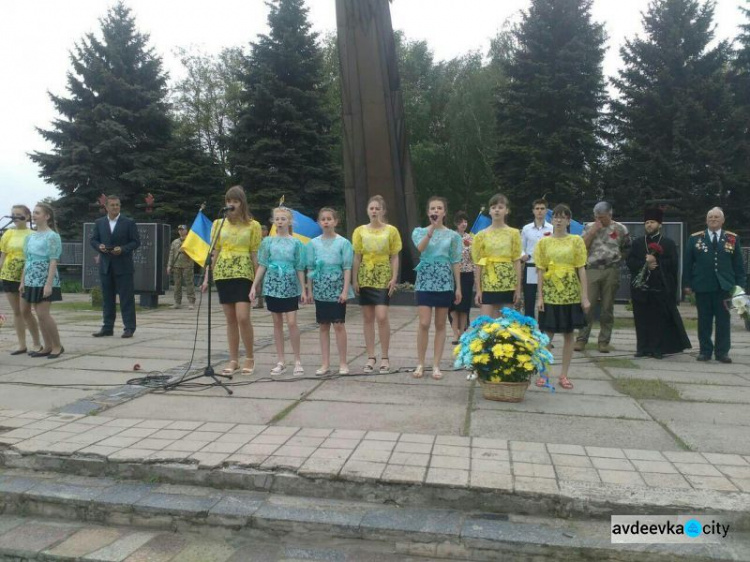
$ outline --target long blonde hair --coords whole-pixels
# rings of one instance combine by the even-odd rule
[[[55,218],[54,209],[48,204],[44,202],[38,202],[35,206],[42,209],[49,218],[48,219],[47,225],[50,230],[57,232],[57,228]]]
[[[272,209],[272,218],[277,212],[286,213],[289,218],[289,234],[293,236],[293,213],[289,208],[282,206]],[[278,230],[277,233],[278,235]]]
[[[373,195],[368,201],[367,206],[369,207],[370,203],[374,201],[379,203],[381,207],[382,213],[381,222],[388,224],[387,215],[387,208],[385,200],[381,195]]]
[[[232,199],[240,201],[239,217],[240,215],[240,222],[247,224],[252,220],[252,214],[250,213],[245,192],[242,186],[236,185],[229,188],[225,195],[225,201]]]

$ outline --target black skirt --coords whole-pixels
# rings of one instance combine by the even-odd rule
[[[462,313],[469,313],[473,303],[474,293],[473,295],[474,283],[474,272],[460,272],[460,279],[462,295],[462,301],[457,305],[451,304],[450,310]]]
[[[560,305],[544,303],[544,312],[538,312],[538,322],[540,329],[545,332],[558,333],[570,333],[584,327],[586,324],[585,316],[581,307],[580,303]]]
[[[269,296],[265,296],[266,307],[269,312],[276,313],[285,313],[299,310],[299,296],[288,297],[286,298],[280,298]]]
[[[62,301],[62,296],[60,287],[53,287],[51,295],[45,298],[43,295],[44,287],[25,287],[22,297],[29,303],[51,302]]]
[[[360,306],[369,306],[384,305],[388,306],[390,302],[390,297],[388,293],[388,289],[383,289],[368,287],[360,287],[359,298],[359,302]]]
[[[482,293],[482,304],[489,305],[500,305],[502,304],[511,306],[513,305],[514,291],[488,291]]]
[[[346,303],[331,302],[315,300],[316,312],[316,322],[320,324],[345,323],[346,315]]]
[[[455,299],[455,295],[454,291],[416,291],[416,300],[418,306],[424,306],[432,308],[449,308]]]
[[[215,281],[216,288],[219,296],[219,302],[222,304],[231,304],[243,302],[250,303],[249,294],[252,284],[250,280],[243,278],[236,278],[232,279],[223,279]]]
[[[19,293],[20,283],[19,281],[2,280],[2,285],[4,293]]]

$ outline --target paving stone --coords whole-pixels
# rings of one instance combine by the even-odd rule
[[[644,482],[638,472],[633,471],[607,470],[598,470],[600,477],[604,483],[621,485],[626,486],[644,486]]]
[[[214,496],[191,496],[183,494],[172,494],[151,492],[140,499],[133,505],[140,509],[147,509],[174,514],[193,517],[205,516],[213,506],[217,504],[220,499],[218,495]]]
[[[316,451],[316,447],[300,446],[294,446],[287,444],[281,447],[276,451],[275,451],[274,455],[280,456],[297,457],[306,458]]]
[[[335,429],[331,435],[331,437],[337,439],[356,440],[360,440],[364,438],[367,432],[360,430]]]
[[[546,447],[544,443],[535,442],[517,441],[512,441],[509,443],[510,449],[514,452],[518,451],[529,452],[535,452],[546,453],[547,451]]]
[[[307,447],[316,448],[320,446],[326,439],[322,437],[304,437],[297,434],[285,443],[286,446],[303,447]]]
[[[128,557],[124,562],[167,562],[172,559],[186,546],[187,542],[186,538],[175,533],[162,533],[151,540]]]
[[[128,448],[126,449],[120,450],[108,456],[109,460],[113,461],[132,462],[141,461],[147,458],[155,452],[151,449],[140,449]]]
[[[429,454],[432,450],[432,444],[424,443],[399,442],[394,449],[394,452],[399,453],[412,453]]]
[[[368,431],[365,440],[388,441],[392,441],[394,442],[398,440],[400,436],[400,433],[394,432],[372,431]]]
[[[236,553],[236,549],[226,544],[201,542],[203,543],[194,543],[189,545],[179,553],[179,562],[226,562]],[[242,557],[246,556],[243,552]]]
[[[580,481],[585,482],[598,483],[602,482],[596,470],[592,468],[579,467],[573,466],[556,466],[557,477],[561,480]]]
[[[310,457],[312,459],[336,459],[345,460],[349,458],[351,454],[351,451],[346,449],[316,449]]]
[[[351,454],[350,459],[354,461],[381,462],[388,462],[392,455],[392,453],[386,450],[365,450],[357,449]]]
[[[666,461],[660,461],[638,460],[633,459],[631,461],[638,471],[643,472],[669,474],[679,474],[672,464]]]
[[[590,446],[586,446],[585,448],[589,456],[594,457],[598,457],[616,459],[624,459],[626,458],[623,450],[615,448],[596,447]]]
[[[599,469],[623,471],[634,471],[635,469],[633,465],[628,460],[619,458],[614,458],[592,457],[591,460],[595,468]]]
[[[242,445],[249,443],[253,438],[255,434],[228,433],[227,433],[216,440],[215,443],[236,443]]]
[[[468,486],[469,480],[469,470],[460,470],[445,468],[429,468],[426,478],[426,483],[429,484],[445,485],[455,487],[464,487]]]
[[[470,447],[472,444],[472,440],[470,437],[458,436],[442,435],[438,435],[435,441],[435,445],[445,445],[463,447]]]
[[[750,464],[737,454],[702,453],[702,455],[711,463],[715,465],[738,466],[748,467]]]
[[[750,492],[750,479],[744,479],[734,478],[730,481],[740,490],[744,492]]]
[[[173,422],[170,420],[147,419],[138,423],[135,427],[151,428],[156,429],[162,429],[170,425]]]
[[[116,529],[106,528],[86,528],[80,530],[58,545],[44,553],[50,556],[76,558],[80,557],[109,545],[122,536],[122,532]]]
[[[274,453],[281,445],[257,444],[251,443],[242,447],[238,451],[239,454],[248,455],[270,455]]]
[[[101,440],[96,444],[103,446],[116,448],[121,449],[130,447],[143,439],[136,437],[117,437],[111,437]]]
[[[236,443],[216,442],[214,443],[210,443],[204,446],[200,451],[202,453],[217,453],[230,454],[235,452],[242,447],[242,443]]]
[[[645,450],[633,449],[625,449],[624,452],[627,458],[632,460],[655,461],[664,461],[665,459],[664,455],[658,451]]]
[[[118,483],[103,490],[96,498],[98,504],[105,504],[129,507],[132,506],[154,490],[156,486],[154,484],[142,483]]]
[[[555,479],[547,478],[540,478],[521,476],[516,476],[514,479],[514,490],[517,492],[527,492],[553,494],[559,493],[559,488]]]
[[[430,468],[442,468],[464,470],[469,470],[471,466],[471,459],[463,457],[456,457],[433,455],[430,460]]]
[[[463,522],[463,515],[459,512],[434,510],[414,508],[404,508],[400,509],[378,509],[370,511],[363,518],[361,524],[363,529],[371,529],[390,530],[405,533],[427,533],[447,537],[455,537],[459,536]]]
[[[289,440],[289,436],[279,435],[268,435],[264,434],[259,435],[252,439],[251,444],[263,444],[282,445]]]
[[[297,437],[304,438],[310,437],[315,438],[320,438],[324,439],[328,437],[333,433],[332,429],[303,428],[302,428],[296,435]]]
[[[424,480],[427,468],[423,466],[412,466],[388,464],[381,476],[381,480],[388,482],[411,484],[421,484]]]
[[[259,467],[268,457],[268,455],[253,455],[235,454],[226,459],[225,463],[245,467]]]
[[[685,489],[690,489],[692,488],[689,482],[682,476],[678,474],[665,474],[644,472],[640,474],[649,487],[664,489],[668,488]]]
[[[674,463],[709,463],[700,453],[690,452],[677,452],[667,451],[662,454],[670,461]]]
[[[279,469],[277,468],[295,470],[301,467],[306,460],[307,457],[274,455],[276,454],[270,456],[262,463],[261,468],[266,469]]]
[[[589,468],[593,466],[589,457],[585,456],[565,454],[552,454],[551,456],[553,464],[557,467],[563,466],[568,467]]]
[[[160,439],[172,440],[182,439],[192,432],[187,430],[186,430],[165,429],[159,430],[150,436],[155,439]]]
[[[750,479],[750,465],[743,466],[727,465],[718,465],[717,467],[723,474],[732,478],[733,479]]]
[[[427,467],[430,461],[430,455],[413,453],[402,453],[394,452],[388,461],[390,464],[397,465],[401,465],[421,467]],[[442,457],[445,458],[458,458],[456,457]]]
[[[166,426],[166,429],[173,430],[181,430],[192,431],[196,429],[204,424],[204,422],[198,421],[175,421]]]
[[[172,440],[149,438],[145,438],[132,445],[132,448],[139,449],[149,449],[153,451],[158,451],[163,449],[174,442]]]
[[[59,524],[31,522],[15,528],[0,536],[0,551],[30,551],[36,553],[46,549],[52,545],[62,541],[66,539],[80,529],[80,526],[69,524]]]
[[[267,496],[266,494],[258,493],[247,493],[233,492],[223,496],[221,500],[210,509],[209,515],[236,517],[239,518],[248,518],[254,514],[261,506],[264,502]]]
[[[67,501],[88,502],[92,500],[102,493],[102,489],[85,486],[79,486],[61,483],[51,482],[44,482],[25,492],[25,496],[37,499],[46,499],[51,498],[69,500]]]
[[[163,450],[166,451],[182,452],[186,452],[190,453],[197,452],[202,449],[206,446],[206,442],[200,441],[191,441],[179,440],[173,442],[166,446]]]
[[[508,450],[498,449],[471,448],[471,455],[472,459],[492,461],[510,461],[510,454]]]
[[[144,421],[140,419],[136,419],[121,418],[117,419],[111,419],[104,424],[103,425],[116,427],[129,428],[143,422]]]
[[[435,440],[435,436],[434,435],[403,433],[400,437],[399,442],[415,443],[428,444],[433,444]]]
[[[285,436],[290,438],[300,431],[301,427],[287,426],[270,426],[262,433],[265,435],[276,435]]]
[[[340,472],[341,476],[350,479],[356,480],[371,479],[375,480],[380,478],[387,464],[383,463],[362,461],[353,460],[349,460],[344,466]]]
[[[108,545],[83,557],[83,560],[92,560],[104,562],[120,562],[155,537],[156,533],[142,531],[131,533],[120,538]]]
[[[510,473],[484,472],[478,472],[473,470],[470,475],[470,487],[476,489],[502,490],[513,491],[513,478]]]
[[[346,462],[344,459],[324,458],[315,458],[311,457],[298,469],[298,474],[313,477],[334,477],[338,475]]]
[[[737,491],[737,489],[730,480],[724,477],[705,476],[693,475],[685,475],[686,478],[694,488],[698,489],[724,491]]]
[[[366,439],[362,440],[357,448],[358,451],[369,450],[387,451],[390,452],[395,448],[396,442],[394,441],[388,441],[370,440]]]
[[[182,438],[187,441],[194,441],[213,442],[219,439],[224,433],[214,432],[194,431]]]
[[[704,476],[714,476],[719,477],[723,475],[713,466],[709,464],[675,462],[675,466],[683,475]]]
[[[353,508],[345,502],[319,499],[314,502],[304,501],[297,498],[280,498],[265,503],[253,514],[253,521],[264,527],[278,528],[278,521],[309,523],[324,525],[333,525],[353,529],[358,529],[365,513],[364,508]]]
[[[2,475],[0,478],[0,493],[12,493],[17,494],[25,492],[50,480],[46,478],[23,477],[9,476]]]
[[[523,463],[514,462],[512,465],[513,474],[516,476],[521,476],[539,478],[555,478],[555,469],[550,465],[539,464]]]
[[[197,431],[206,432],[215,432],[224,433],[230,431],[236,424],[232,423],[228,423],[208,422],[201,426]]]
[[[526,463],[543,464],[551,465],[551,457],[545,452],[529,451],[519,450],[521,451],[512,450],[512,458],[514,462]]]
[[[433,455],[448,456],[462,457],[469,458],[472,450],[468,447],[460,447],[444,445],[434,445],[432,453]]]
[[[221,466],[228,457],[228,454],[218,453],[210,453],[198,452],[193,454],[188,458],[198,461],[200,467],[215,468]]]
[[[586,456],[587,454],[584,447],[577,445],[555,444],[547,444],[547,448],[550,454],[571,455]]]
[[[329,438],[321,444],[321,448],[353,449],[357,447],[361,441],[356,439]]]
[[[472,472],[481,472],[503,474],[511,475],[511,466],[508,461],[482,460],[472,459],[471,464],[471,468]]]

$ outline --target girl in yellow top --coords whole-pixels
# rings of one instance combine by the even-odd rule
[[[389,359],[390,327],[388,316],[389,299],[396,289],[399,266],[399,254],[402,248],[402,242],[398,230],[386,222],[386,205],[382,196],[375,195],[368,202],[369,224],[357,227],[353,232],[352,241],[354,252],[354,259],[352,271],[353,287],[358,296],[363,315],[363,322],[365,341],[368,359],[363,371],[372,374],[377,360],[375,356],[375,321],[377,318],[379,335],[381,346],[381,363],[379,372],[383,374],[391,372]]]
[[[516,304],[520,300],[521,288],[522,268],[520,259],[522,254],[521,238],[519,230],[508,226],[505,221],[510,211],[507,198],[498,193],[489,200],[489,208],[492,224],[475,236],[471,251],[472,258],[476,266],[475,282],[476,286],[475,302],[481,307],[481,314],[495,318],[499,316],[499,312],[503,307]]]
[[[538,281],[537,306],[539,313],[539,325],[551,338],[554,333],[564,333],[563,363],[559,380],[561,388],[572,389],[573,385],[568,378],[568,370],[572,359],[574,330],[585,327],[585,314],[590,307],[587,292],[586,268],[587,250],[582,237],[568,234],[567,230],[572,216],[570,209],[565,205],[556,205],[553,211],[553,232],[551,236],[542,238],[538,243],[534,251],[534,262],[539,272]],[[536,386],[544,386],[545,382],[540,376]]]
[[[38,326],[30,305],[20,297],[19,289],[24,265],[24,241],[32,232],[28,225],[31,218],[31,211],[24,205],[14,205],[11,210],[14,228],[6,230],[0,241],[0,277],[5,294],[13,312],[15,326],[18,342],[18,346],[10,355],[40,352],[42,348]],[[26,333],[27,327],[32,337],[33,347],[32,351],[27,350]]]
[[[230,359],[229,363],[221,374],[230,375],[239,369],[239,341],[241,337],[246,353],[246,357],[242,369],[242,374],[253,374],[255,366],[253,344],[254,335],[251,320],[251,303],[249,295],[257,264],[257,254],[261,241],[261,228],[259,223],[251,218],[248,208],[245,192],[240,185],[229,188],[225,196],[226,205],[231,207],[220,233],[216,233],[222,221],[214,221],[211,236],[212,241],[217,239],[212,257],[213,276],[219,297],[227,322],[227,331]],[[207,290],[209,273],[207,269],[201,291]]]

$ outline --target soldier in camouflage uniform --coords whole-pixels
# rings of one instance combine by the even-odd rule
[[[179,225],[178,228],[179,237],[172,242],[168,259],[167,274],[170,275],[174,270],[174,302],[172,309],[179,309],[182,305],[182,291],[183,285],[185,286],[189,303],[189,309],[194,309],[195,300],[194,271],[194,264],[190,257],[182,251],[182,245],[187,235],[188,231],[186,225]]]
[[[586,224],[582,235],[588,251],[587,268],[588,294],[591,306],[586,315],[587,326],[579,331],[574,350],[583,351],[589,338],[594,317],[595,304],[600,301],[600,329],[598,337],[598,350],[602,353],[608,353],[614,321],[614,300],[620,284],[620,265],[628,256],[631,246],[631,241],[627,228],[622,224],[612,220],[612,205],[606,202],[598,202],[594,208],[594,222]]]

